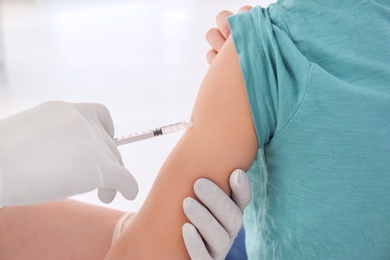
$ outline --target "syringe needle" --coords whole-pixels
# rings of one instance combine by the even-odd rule
[[[128,135],[119,137],[118,138],[114,138],[114,140],[117,146],[135,142],[147,139],[166,134],[175,132],[186,129],[186,128],[194,123],[190,122],[181,122],[179,123],[173,124],[157,128]]]

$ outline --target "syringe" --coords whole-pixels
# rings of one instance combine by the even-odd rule
[[[167,134],[186,129],[186,128],[194,123],[191,122],[182,122],[174,124],[173,124],[156,128],[150,130],[139,132],[132,134],[115,138],[114,139],[115,142],[117,146],[126,144],[139,141],[146,139],[151,138],[158,136]]]

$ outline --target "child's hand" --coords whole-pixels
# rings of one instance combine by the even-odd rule
[[[206,58],[208,63],[211,64],[215,57],[218,53],[221,48],[224,44],[226,40],[230,35],[230,29],[227,21],[227,17],[233,14],[232,12],[225,10],[219,13],[216,18],[216,22],[217,26],[216,28],[212,28],[208,31],[206,35],[206,39],[209,44],[211,47],[211,49],[207,54]],[[252,9],[252,6],[244,6],[240,8],[238,12],[243,12]]]

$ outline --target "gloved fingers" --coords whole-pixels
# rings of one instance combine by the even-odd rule
[[[135,179],[131,173],[124,167],[120,165],[113,163],[112,165],[108,165],[107,169],[102,169],[103,178],[103,182],[101,188],[109,189],[119,191],[123,197],[129,200],[133,200],[137,196],[138,192],[138,185]]]
[[[228,195],[214,183],[207,179],[201,178],[196,181],[194,185],[194,191],[196,195],[199,199],[208,209],[214,216],[223,226],[226,230],[231,238],[235,238],[237,235],[242,225],[242,213],[240,209]]]
[[[123,161],[120,153],[116,144],[113,139],[115,130],[114,129],[114,125],[112,119],[108,110],[105,106],[97,103],[93,103],[94,108],[96,112],[98,119],[101,124],[101,125],[107,134],[106,136],[104,133],[102,137],[108,147],[116,158],[118,160],[119,164],[123,166]]]
[[[99,188],[98,191],[98,196],[101,202],[102,202],[107,204],[112,202],[115,197],[117,193],[117,191],[113,189]]]
[[[240,209],[243,212],[250,202],[252,194],[251,186],[250,183],[249,179],[247,175],[243,170],[238,169],[234,171],[233,172],[230,177],[230,186],[232,190],[232,198],[233,200]]]
[[[187,217],[191,222],[197,229],[205,241],[209,250],[209,252],[213,258],[222,259],[226,256],[231,246],[231,240],[226,230],[208,210],[196,200],[188,196],[183,202],[183,210]]]
[[[103,135],[102,137],[106,146],[112,153],[113,154],[109,154],[113,161],[123,166],[124,165],[123,162],[120,152],[115,142],[111,137],[107,135]]]
[[[97,103],[91,103],[90,105],[94,110],[98,120],[99,125],[97,126],[100,130],[102,132],[102,136],[101,136],[107,146],[115,157],[114,160],[116,158],[120,165],[124,165],[123,164],[122,158],[116,144],[115,143],[113,139],[115,130],[114,131],[114,126],[113,121],[108,110],[104,105]]]
[[[76,105],[81,113],[85,115],[88,119],[93,119],[94,122],[98,121],[99,124],[110,137],[113,138],[115,130],[114,126],[113,121],[110,114],[108,109],[103,104],[95,103],[78,103],[74,105]]]
[[[112,153],[108,155],[113,159],[120,163],[119,164],[123,165],[122,159],[119,151],[113,139],[114,135],[114,125],[112,119],[108,110],[104,105],[97,103],[76,103],[75,106],[90,124],[92,127],[93,125],[96,135],[90,135],[91,138],[95,138],[97,143],[99,140],[103,140],[107,147]]]
[[[206,247],[201,237],[196,229],[193,225],[189,223],[185,223],[182,228],[182,233],[184,241],[185,244],[190,257],[193,260],[213,260]]]

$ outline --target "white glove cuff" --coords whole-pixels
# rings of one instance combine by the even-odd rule
[[[120,235],[131,222],[136,215],[136,213],[134,212],[128,212],[121,217],[117,223],[113,233],[112,244],[115,242]]]

